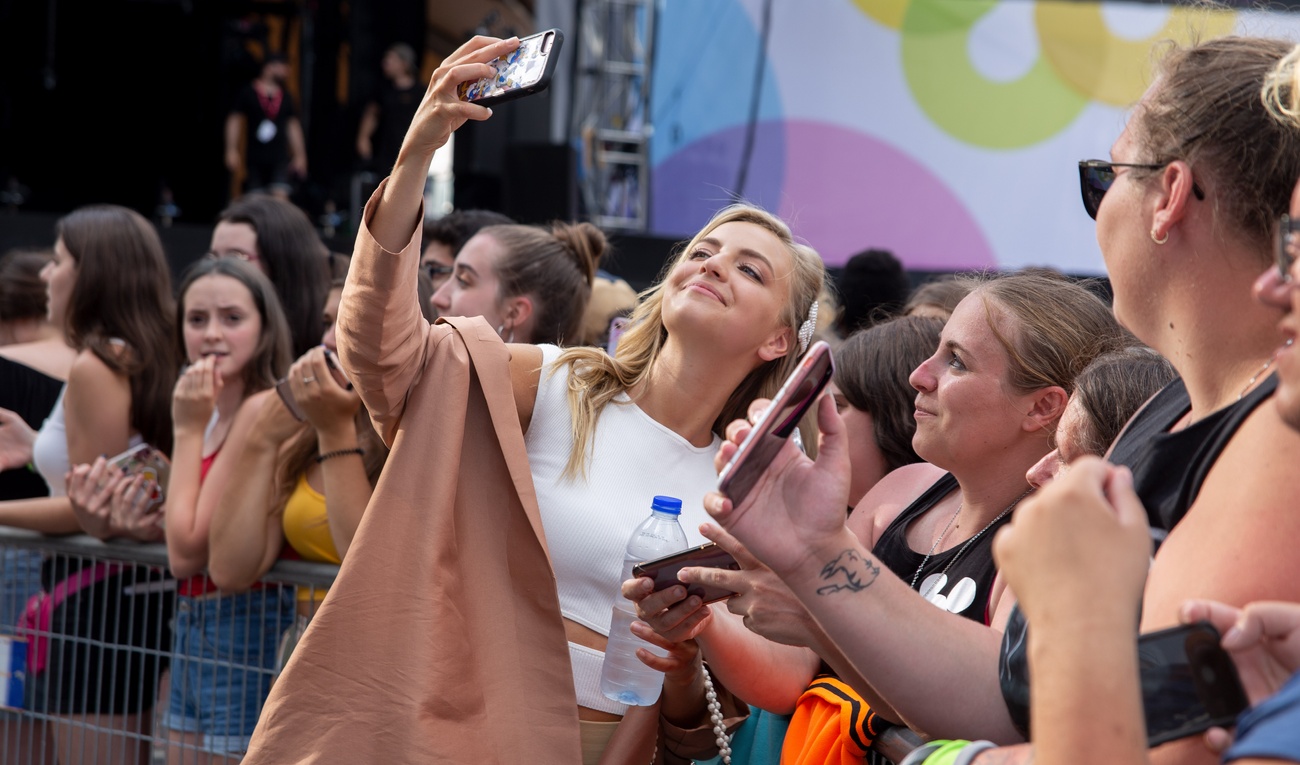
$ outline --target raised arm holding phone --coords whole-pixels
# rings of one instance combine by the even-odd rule
[[[514,51],[519,41],[476,38],[448,57],[434,74],[393,168],[367,208],[342,300],[338,323],[340,360],[392,452],[342,573],[268,702],[272,721],[248,756],[270,762],[286,747],[330,745],[325,741],[296,742],[292,722],[299,713],[344,735],[366,724],[354,700],[343,710],[334,699],[303,695],[332,635],[358,629],[392,666],[381,673],[373,706],[387,716],[381,724],[409,731],[401,756],[421,751],[430,758],[538,759],[591,762],[649,761],[656,748],[657,712],[645,707],[616,726],[626,710],[600,695],[598,679],[625,542],[655,494],[678,496],[694,515],[690,529],[703,520],[702,497],[717,480],[712,460],[723,427],[755,397],[772,395],[796,363],[812,332],[808,314],[824,279],[824,265],[812,250],[796,243],[784,223],[758,209],[739,205],[725,209],[685,248],[662,283],[647,293],[613,359],[600,349],[504,344],[494,327],[477,318],[430,325],[419,316],[415,291],[423,185],[433,153],[464,121],[489,118],[490,109],[459,99],[460,85],[494,75],[492,61]],[[400,626],[390,625],[380,634],[357,593],[370,587],[362,579],[476,563],[474,576],[461,580],[448,573],[419,580],[402,609],[442,611],[452,602],[466,618],[427,625],[447,638],[403,639]],[[382,690],[402,666],[441,667],[448,675],[405,677],[401,700]],[[467,695],[495,711],[492,728],[480,728],[449,710],[465,706]],[[511,672],[509,682],[446,682],[473,669],[478,673]],[[502,524],[511,532],[509,566],[499,569]],[[527,630],[516,635],[497,626],[501,618],[529,619]],[[475,475],[464,474],[459,454],[474,454]],[[402,550],[402,571],[389,571],[395,544]],[[476,537],[476,529],[495,517],[491,536]],[[471,373],[482,390],[460,387]],[[350,668],[328,666],[323,669],[345,678]],[[506,720],[516,735],[494,734]],[[522,465],[530,482],[509,477]],[[632,463],[657,465],[655,472],[630,468]],[[510,670],[527,658],[528,669]]]

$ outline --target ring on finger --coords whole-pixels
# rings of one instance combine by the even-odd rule
[[[305,384],[314,382],[316,378],[313,376],[304,376],[301,381]]]

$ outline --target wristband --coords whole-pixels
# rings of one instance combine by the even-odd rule
[[[316,456],[314,460],[318,463],[322,463],[327,460],[332,458],[354,454],[360,456],[364,456],[364,451],[358,447],[357,448],[345,449],[328,452]]]
[[[985,740],[972,741],[964,747],[953,762],[953,765],[970,765],[978,755],[988,750],[996,748],[996,746],[993,742]]]

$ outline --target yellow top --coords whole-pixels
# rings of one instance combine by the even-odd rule
[[[283,515],[283,528],[285,539],[298,555],[306,561],[339,564],[341,560],[333,541],[328,522],[325,497],[311,487],[304,473],[286,502]],[[324,591],[306,587],[299,587],[298,600],[320,600],[324,595]]]

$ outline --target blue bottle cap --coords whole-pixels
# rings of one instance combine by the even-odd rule
[[[652,499],[652,511],[657,511],[667,513],[673,515],[680,515],[682,504],[680,499],[668,496],[658,495]]]

